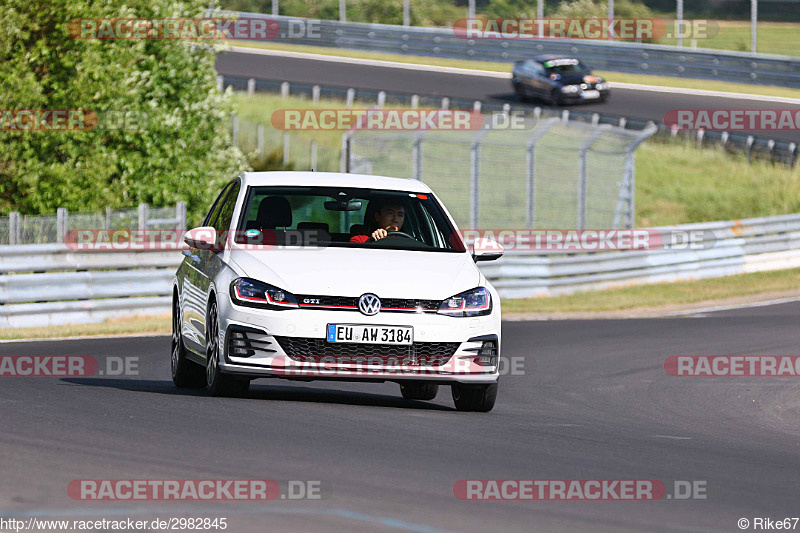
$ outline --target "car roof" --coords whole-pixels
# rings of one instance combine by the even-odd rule
[[[432,193],[431,189],[421,181],[413,179],[344,173],[301,171],[273,171],[269,172],[247,172],[242,174],[244,186],[327,186],[360,188],[394,190],[407,192]]]
[[[553,60],[562,59],[579,59],[575,57],[557,54],[548,54],[544,55],[534,56],[534,60],[541,62],[549,61]]]

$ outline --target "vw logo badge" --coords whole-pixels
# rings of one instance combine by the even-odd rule
[[[380,299],[376,295],[369,293],[363,295],[359,298],[358,305],[359,311],[363,314],[369,316],[376,315],[380,311],[381,305]]]

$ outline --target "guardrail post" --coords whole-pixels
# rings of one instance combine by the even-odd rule
[[[724,148],[727,144],[729,139],[729,132],[725,131],[724,130],[721,134],[721,143],[723,146]]]
[[[21,239],[21,232],[20,213],[15,211],[9,213],[9,244],[11,245],[22,244]]]
[[[419,107],[419,95],[415,94],[411,96],[411,108],[416,109]]]
[[[561,121],[565,123],[569,121],[569,118],[570,114],[568,110],[563,110],[561,116]]]
[[[146,230],[148,222],[149,214],[149,205],[141,202],[138,206],[138,230]]]
[[[238,114],[234,113],[232,115],[232,140],[233,146],[238,147],[239,122]]]
[[[591,123],[593,126],[597,126],[599,123],[599,118],[600,118],[598,113],[594,113],[592,116],[592,120]]]
[[[287,99],[289,96],[290,90],[290,86],[289,82],[282,82],[280,88],[281,86],[281,95],[282,99]]]
[[[260,123],[257,126],[257,149],[258,153],[263,154],[264,152],[264,125]]]
[[[511,105],[507,103],[504,103],[502,107],[502,111],[505,113],[509,114],[511,110]]]
[[[256,80],[253,78],[249,78],[247,84],[247,93],[252,96],[254,94],[256,85]]]
[[[627,120],[625,117],[621,117],[619,120],[619,127],[623,129],[625,129],[627,124]]]
[[[704,136],[705,130],[701,128],[697,132],[697,143],[699,147],[702,147]]]
[[[386,96],[386,95],[385,91],[379,91],[377,98],[377,105],[379,108],[383,108],[385,104]]]
[[[312,103],[317,104],[319,103],[320,95],[320,86],[318,85],[313,85],[312,90]]]
[[[282,137],[283,143],[283,148],[282,161],[284,165],[288,165],[290,158],[290,138],[288,132],[284,132]]]
[[[56,242],[64,242],[68,228],[68,212],[67,208],[57,208],[57,215]]]
[[[447,97],[443,97],[441,103],[441,109],[444,110],[448,110],[449,108],[450,103],[450,99]]]
[[[310,144],[310,170],[316,170],[317,164],[317,141],[312,140]]]
[[[752,151],[754,142],[754,138],[751,134],[747,138],[746,146],[747,150],[747,159],[749,164],[752,164]]]
[[[482,108],[482,103],[483,102],[475,100],[473,106],[473,111],[476,112],[480,113]]]
[[[346,94],[346,107],[351,109],[354,103],[355,91],[355,89],[354,88],[348,88]]]
[[[793,142],[789,144],[790,162],[790,168],[794,168],[796,162],[797,154],[797,144]]]
[[[186,231],[186,214],[187,206],[185,201],[180,201],[176,203],[176,220],[177,218],[176,229],[179,231]]]
[[[224,76],[218,74],[217,79],[217,88],[219,92],[224,92]]]

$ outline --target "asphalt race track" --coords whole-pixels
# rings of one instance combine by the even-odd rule
[[[523,375],[503,376],[495,411],[485,414],[455,412],[447,388],[432,402],[404,401],[396,384],[297,383],[278,380],[255,381],[247,399],[218,398],[174,388],[169,377],[169,337],[2,343],[2,355],[75,355],[139,357],[139,376],[111,378],[0,377],[0,486],[2,518],[49,517],[98,518],[194,516],[227,517],[230,531],[567,531],[737,531],[738,518],[800,516],[800,400],[796,378],[689,378],[667,376],[662,364],[669,355],[799,354],[800,302],[681,318],[579,321],[504,322],[503,357],[522,358]],[[70,500],[65,487],[74,479],[188,479],[320,480],[325,488],[322,500],[254,502],[87,502]],[[514,502],[460,501],[453,495],[454,482],[463,479],[508,479],[659,479],[670,489],[674,480],[706,482],[707,500]]]
[[[392,91],[404,93],[499,102],[520,103],[512,89],[510,80],[505,79],[429,71],[411,70],[306,59],[228,52],[217,57],[217,69],[220,74],[237,77],[263,79],[330,86]],[[634,119],[651,120],[661,123],[667,111],[677,109],[800,109],[798,105],[748,99],[724,98],[671,92],[667,93],[615,88],[608,102],[601,104],[585,104],[568,108]],[[742,133],[800,143],[800,133],[796,131],[748,132]]]

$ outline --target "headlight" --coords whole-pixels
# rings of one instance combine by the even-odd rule
[[[490,314],[492,310],[492,305],[491,296],[489,292],[486,288],[480,287],[451,297],[443,301],[437,313],[452,316],[478,316]]]
[[[576,85],[568,85],[562,87],[561,91],[565,93],[576,93],[580,91],[580,86]]]
[[[295,296],[288,292],[281,289],[256,280],[245,278],[238,278],[231,283],[230,290],[230,294],[232,299],[236,304],[267,309],[280,309],[299,308]]]

